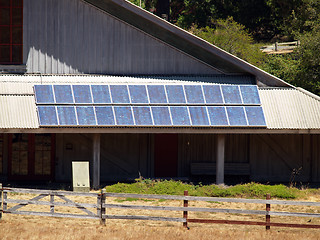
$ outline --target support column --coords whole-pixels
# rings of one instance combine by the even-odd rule
[[[94,133],[93,136],[93,188],[95,189],[99,189],[100,185],[100,134],[98,133]]]
[[[217,138],[217,144],[216,149],[217,153],[216,168],[216,184],[223,184],[224,182],[224,171],[225,153],[225,135],[218,135]]]

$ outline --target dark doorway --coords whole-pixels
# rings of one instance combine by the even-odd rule
[[[54,160],[54,151],[55,142],[53,134],[25,134],[20,133],[9,135],[9,153],[8,176],[9,180],[42,180],[44,181],[53,180]]]
[[[154,155],[155,153],[154,160],[154,173],[155,177],[177,177],[178,159],[178,135],[176,134],[156,134],[155,136]]]

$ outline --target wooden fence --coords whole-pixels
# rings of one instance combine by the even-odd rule
[[[188,228],[188,223],[234,224],[243,225],[254,225],[265,226],[267,230],[272,226],[277,227],[314,228],[320,228],[320,225],[308,224],[300,224],[271,222],[271,216],[303,217],[316,218],[320,217],[320,213],[307,213],[271,211],[271,205],[290,205],[303,206],[320,207],[320,202],[314,202],[289,201],[277,200],[271,200],[268,194],[266,200],[258,199],[241,199],[227,198],[205,197],[197,197],[189,196],[187,191],[184,192],[184,196],[166,195],[133,194],[117,193],[107,193],[103,191],[99,193],[87,193],[59,191],[10,188],[2,188],[0,183],[0,220],[3,214],[13,214],[32,215],[56,217],[85,218],[83,219],[96,219],[100,220],[101,224],[105,224],[106,219],[121,219],[142,220],[165,221],[182,222],[184,227]],[[119,198],[126,198],[175,200],[182,201],[184,207],[162,206],[132,205],[120,204],[109,204],[105,202],[108,197]],[[217,213],[234,214],[265,215],[265,221],[246,221],[228,220],[206,219],[197,219],[188,217],[188,212],[200,212]],[[265,205],[265,210],[230,209],[189,207],[189,201],[195,201],[216,202],[261,204]],[[134,210],[177,211],[182,213],[182,217],[164,217],[129,215],[114,215],[106,214],[106,210],[111,208],[120,209]],[[18,209],[32,204],[35,205],[44,205],[49,207],[47,212],[31,211],[22,211]],[[76,202],[66,196],[83,196],[96,199],[97,204],[82,203]],[[56,205],[58,207],[72,207],[80,210],[82,214],[60,213],[55,210]],[[12,199],[8,197],[8,193],[29,194],[38,195],[28,200],[18,199]],[[49,201],[38,201],[46,197],[50,198]],[[60,201],[55,201],[56,197]],[[10,204],[10,209],[7,205]]]

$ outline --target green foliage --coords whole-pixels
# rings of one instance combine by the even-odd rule
[[[282,54],[276,55],[271,54],[267,56],[266,55],[265,61],[261,66],[261,68],[270,73],[290,83],[294,84],[294,83],[297,73],[299,66],[299,60],[295,59],[293,55],[294,54],[286,54],[280,55]]]
[[[206,185],[198,184],[200,185],[187,184],[180,181],[166,180],[137,179],[135,183],[130,184],[118,183],[114,185],[108,186],[105,188],[107,192],[126,193],[149,194],[176,195],[183,195],[185,190],[188,190],[190,196],[224,197],[260,198],[265,198],[267,193],[271,194],[272,198],[289,199],[294,199],[302,195],[301,190],[291,187],[287,187],[283,185],[266,185],[255,183],[251,183],[226,187],[227,186],[211,185]]]
[[[190,31],[194,34],[215,45],[234,55],[251,63],[255,65],[260,65],[263,61],[266,54],[262,53],[257,45],[253,44],[253,38],[245,28],[244,26],[234,21],[232,17],[230,17],[225,20],[221,19],[214,22],[215,28],[206,27],[204,28],[197,28],[193,26]]]
[[[300,46],[291,54],[285,55],[270,55],[267,57],[265,62],[262,66],[263,69],[272,74],[296,86],[301,87],[318,95],[320,95],[320,27],[315,26],[312,31],[303,33],[299,35],[300,42]]]

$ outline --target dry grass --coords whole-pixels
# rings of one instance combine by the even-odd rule
[[[88,220],[68,219],[4,214],[0,223],[0,239],[78,239],[164,239],[168,240],[189,239],[265,239],[320,239],[320,229],[271,228],[267,233],[264,227],[258,226],[222,225],[208,224],[189,224],[191,229],[187,230],[183,228],[181,223],[129,220],[106,220],[106,226],[101,226],[98,220]],[[264,216],[244,215],[213,213],[190,213],[190,218],[198,218],[242,220],[264,221]],[[226,203],[190,202],[190,206],[243,209],[257,209],[261,210],[265,209],[265,205],[251,204]],[[280,206],[272,205],[272,210],[277,211],[312,212],[316,212],[320,213],[320,208],[297,206]],[[141,201],[123,202],[123,204],[142,205],[157,205],[182,206],[182,201]],[[133,210],[130,214],[144,215],[182,217],[182,212],[150,211]],[[271,221],[279,222],[302,223],[307,224],[311,219],[311,224],[320,224],[320,219],[272,217]],[[28,206],[20,210],[49,211],[49,206]],[[70,197],[70,199],[88,203],[95,203],[97,199],[82,197]],[[128,214],[128,210],[108,209],[106,214]],[[60,207],[55,209],[61,212],[68,213],[82,213],[74,209]],[[9,198],[18,198],[29,199],[34,196],[27,195],[13,195]],[[320,201],[320,196],[311,196],[307,201]],[[120,203],[115,199],[107,199],[107,203]],[[42,200],[48,200],[48,197]]]

